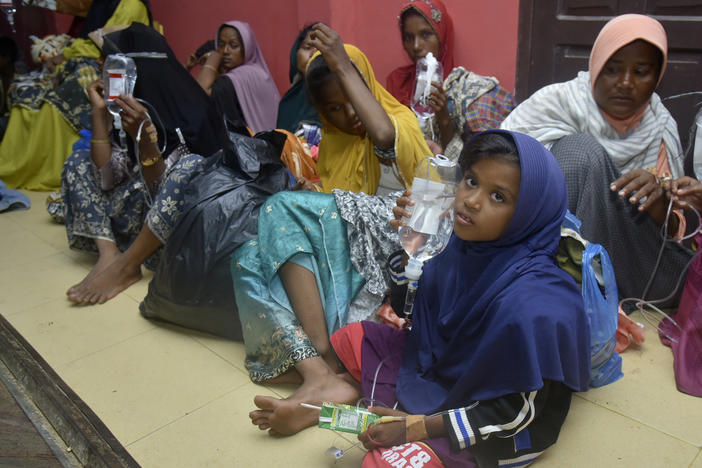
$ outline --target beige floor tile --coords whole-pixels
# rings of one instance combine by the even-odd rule
[[[137,308],[137,303],[132,299],[122,295],[102,305],[88,306],[75,306],[64,298],[58,299],[7,317],[12,324],[53,367],[57,368],[77,359],[104,349],[142,333],[154,329],[154,325],[140,317]]]
[[[0,310],[6,317],[51,301],[61,299],[66,300],[65,292],[72,285],[80,281],[89,271],[84,265],[77,263],[69,256],[62,253],[54,253],[42,258],[28,259],[24,261],[15,263],[13,267],[0,269]],[[25,242],[32,242],[37,249],[48,245],[32,236],[28,241],[25,233]],[[0,259],[5,254],[0,246]]]
[[[0,246],[0,256],[4,269],[16,268],[38,259],[41,259],[60,252],[60,250],[46,243],[30,231],[23,229],[10,229],[9,232],[2,233],[2,242]],[[7,214],[9,217],[12,213]]]
[[[351,448],[354,436],[342,437],[332,431],[316,428],[309,428],[292,437],[274,438],[259,430],[249,422],[248,413],[252,408],[253,395],[268,392],[253,384],[249,383],[200,409],[128,446],[128,450],[144,468],[155,467],[267,467],[298,467],[359,466],[363,451],[357,448],[352,449],[335,466],[331,458],[325,455],[325,451],[333,445],[341,449]]]
[[[591,390],[583,395],[584,398],[698,446],[702,446],[702,399],[679,392],[675,386],[672,351],[662,344],[651,324],[646,324],[646,341],[640,346],[634,346],[622,353],[624,377],[615,383],[601,388]],[[633,315],[636,320],[641,321],[640,315]]]
[[[557,444],[546,451],[532,466],[540,468],[557,467],[581,468],[606,467],[687,468],[698,453],[698,448],[594,404],[579,397],[574,397],[570,412],[559,437]]]
[[[64,379],[99,416],[123,444],[128,444],[241,386],[249,382],[244,375],[225,361],[191,338],[175,332],[165,327],[157,326],[152,330],[56,369]]]
[[[209,349],[248,375],[244,365],[245,356],[246,354],[243,342],[238,342],[215,336],[204,333],[194,332],[191,331],[193,338],[200,342]]]
[[[690,466],[690,468],[702,468],[702,450],[701,450],[694,461]]]

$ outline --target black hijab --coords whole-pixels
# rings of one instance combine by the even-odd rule
[[[180,143],[176,129],[180,129],[190,151],[203,156],[210,156],[221,148],[225,137],[223,124],[209,97],[177,59],[164,37],[152,28],[140,23],[134,23],[126,29],[105,35],[102,50],[104,55],[119,53],[130,55],[136,53],[156,53],[165,54],[165,58],[160,58],[136,55],[132,57],[137,65],[137,78],[133,95],[152,105],[166,129],[166,156]],[[159,120],[152,116],[157,127]],[[160,134],[159,145],[164,144]],[[158,128],[161,135],[162,129]]]

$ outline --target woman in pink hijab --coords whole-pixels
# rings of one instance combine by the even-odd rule
[[[280,95],[268,68],[251,26],[247,23],[239,21],[229,21],[219,26],[214,44],[215,49],[207,54],[197,79],[204,90],[211,95],[218,109],[234,126],[246,126],[254,133],[275,128]]]

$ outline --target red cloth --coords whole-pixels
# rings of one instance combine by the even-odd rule
[[[674,358],[674,370],[677,387],[679,391],[698,397],[702,396],[702,257],[698,254],[690,266],[678,311],[672,318],[680,328],[676,327],[671,321],[665,319],[660,322],[659,329],[659,335],[663,344],[671,347]],[[698,246],[702,245],[702,234],[697,234],[696,241]]]
[[[452,20],[447,11],[445,6],[441,0],[416,0],[405,4],[400,11],[400,18],[405,11],[411,8],[419,12],[432,27],[439,38],[440,44],[439,58],[446,76],[454,69],[454,30]],[[414,63],[397,68],[388,75],[386,88],[398,101],[409,107],[411,97],[414,91],[416,68]],[[400,19],[400,33],[402,36],[402,23]]]
[[[356,322],[343,327],[330,337],[330,343],[340,360],[349,372],[356,380],[360,382],[362,378],[361,370],[362,362],[362,344],[364,336],[364,330],[361,322]]]
[[[369,451],[364,457],[362,461],[362,468],[387,468],[400,466],[405,467],[444,468],[444,466],[436,454],[425,444],[421,442],[412,442],[405,444],[389,448],[380,448]]]

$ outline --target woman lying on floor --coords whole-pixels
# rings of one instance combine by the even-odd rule
[[[115,102],[120,106],[123,125],[128,135],[123,146],[119,134],[114,128],[103,97],[103,84],[100,80],[90,85],[89,94],[92,106],[93,130],[90,150],[80,150],[69,157],[64,166],[62,177],[62,197],[66,206],[65,220],[70,248],[99,254],[98,260],[86,278],[67,291],[68,299],[78,303],[104,303],[141,278],[141,263],[153,268],[157,259],[152,256],[166,240],[179,217],[186,185],[203,158],[199,154],[208,156],[220,149],[223,136],[222,124],[208,97],[177,60],[163,37],[151,27],[136,23],[126,29],[103,36],[95,36],[105,56],[112,53],[134,54],[138,77],[133,95],[119,97]],[[152,105],[148,109],[135,98],[142,99]],[[156,54],[138,56],[143,52]]]
[[[582,236],[604,246],[612,259],[620,296],[653,299],[665,298],[672,292],[680,273],[692,255],[692,251],[677,243],[668,242],[655,278],[648,284],[656,263],[656,257],[662,242],[660,227],[665,220],[669,197],[658,182],[667,176],[678,177],[683,175],[681,146],[676,123],[655,92],[665,70],[667,61],[667,37],[662,25],[654,19],[643,15],[629,14],[614,18],[604,26],[593,45],[588,72],[580,72],[574,80],[544,87],[518,106],[503,122],[502,128],[531,135],[552,150],[565,174],[569,195],[569,208],[582,222]],[[685,230],[684,217],[679,214],[671,217],[668,232],[682,234]],[[674,307],[680,298],[679,294],[664,303],[663,307]]]

